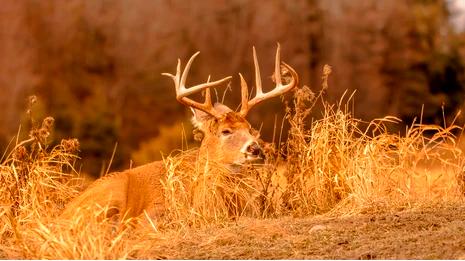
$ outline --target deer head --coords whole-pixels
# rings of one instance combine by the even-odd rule
[[[252,107],[263,101],[283,94],[289,91],[298,85],[298,75],[292,67],[280,61],[280,47],[278,43],[275,62],[274,80],[276,84],[274,89],[266,93],[263,92],[258,62],[255,48],[253,48],[253,54],[255,69],[255,85],[256,93],[255,97],[249,100],[249,96],[248,87],[242,75],[239,74],[241,82],[241,108],[239,112],[234,111],[225,105],[220,103],[212,104],[210,88],[221,85],[231,80],[231,75],[220,80],[210,82],[209,76],[207,82],[191,87],[186,87],[186,79],[193,61],[199,52],[195,53],[189,60],[181,74],[181,61],[178,59],[176,75],[165,73],[163,75],[171,77],[174,81],[176,93],[176,99],[181,103],[191,108],[193,115],[192,121],[195,127],[203,133],[204,137],[201,144],[199,152],[201,156],[205,156],[210,160],[232,167],[241,166],[248,163],[263,161],[264,155],[259,142],[259,135],[258,131],[254,130],[246,119],[248,113]],[[205,90],[205,100],[202,104],[187,97],[192,94]],[[284,74],[289,74],[292,78],[285,84],[283,84],[282,77]]]

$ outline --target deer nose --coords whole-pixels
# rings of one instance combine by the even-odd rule
[[[247,154],[251,155],[255,157],[259,157],[264,158],[264,154],[262,149],[260,145],[256,142],[252,142],[247,148],[246,150]]]

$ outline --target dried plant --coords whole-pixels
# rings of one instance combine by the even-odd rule
[[[38,259],[94,259],[167,258],[163,250],[174,241],[201,228],[230,226],[239,219],[293,216],[307,216],[322,212],[337,216],[368,212],[391,211],[440,202],[451,202],[463,200],[464,182],[464,157],[457,145],[457,125],[441,126],[414,123],[405,129],[405,134],[389,132],[388,125],[401,124],[397,118],[389,116],[366,123],[355,118],[342,101],[337,105],[330,105],[323,99],[330,71],[327,66],[322,90],[316,95],[306,86],[295,91],[292,107],[288,105],[286,119],[290,125],[289,138],[281,144],[262,144],[268,157],[264,166],[249,166],[239,172],[233,172],[209,160],[198,160],[198,151],[194,149],[165,157],[164,163],[167,174],[162,181],[166,211],[157,219],[148,219],[148,215],[119,222],[104,217],[108,207],[100,206],[96,209],[83,209],[70,220],[56,219],[66,202],[77,195],[79,188],[74,167],[80,142],[74,139],[64,140],[52,149],[47,146],[47,138],[52,130],[53,120],[48,118],[31,130],[28,140],[19,142],[0,164],[0,257]],[[307,119],[316,102],[323,102],[323,117],[317,120]]]

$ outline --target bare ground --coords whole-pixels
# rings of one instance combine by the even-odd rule
[[[230,226],[222,228],[208,228],[200,230],[192,230],[185,235],[174,240],[169,237],[155,241],[149,258],[189,259],[465,259],[465,205],[453,205],[452,206],[426,207],[415,210],[408,210],[392,213],[367,214],[341,218],[336,218],[321,216],[302,218],[285,218],[260,220],[254,219],[243,219]]]

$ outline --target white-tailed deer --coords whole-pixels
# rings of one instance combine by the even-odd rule
[[[278,44],[275,63],[274,78],[276,85],[274,89],[268,92],[263,93],[259,67],[256,55],[255,48],[253,52],[255,71],[255,82],[256,96],[249,101],[248,86],[240,73],[242,98],[240,111],[236,112],[224,105],[219,103],[212,104],[210,88],[214,87],[229,81],[232,77],[227,77],[217,81],[205,83],[190,87],[186,87],[186,80],[193,61],[199,53],[194,54],[189,60],[182,72],[180,59],[178,61],[176,75],[166,73],[162,74],[171,77],[174,82],[177,101],[191,108],[194,115],[192,121],[196,128],[203,132],[204,136],[198,151],[198,159],[207,159],[224,165],[232,171],[245,164],[263,159],[262,149],[259,143],[259,133],[253,130],[245,118],[251,108],[264,100],[284,94],[298,85],[298,76],[292,67],[280,61],[280,48]],[[135,168],[110,174],[97,180],[85,191],[67,206],[62,216],[69,217],[79,208],[97,204],[101,206],[108,205],[112,210],[108,215],[119,213],[125,214],[125,217],[135,217],[146,211],[149,216],[160,216],[164,210],[164,194],[161,182],[166,176],[163,161],[157,161]],[[205,89],[205,101],[201,103],[188,98],[189,95],[203,91]],[[285,74],[291,76],[284,84],[282,79]]]

